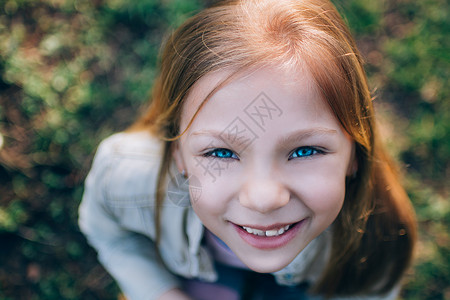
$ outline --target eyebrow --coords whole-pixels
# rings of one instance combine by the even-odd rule
[[[315,128],[304,130],[298,130],[291,133],[284,137],[280,138],[277,142],[278,145],[283,145],[289,142],[299,142],[307,138],[315,136],[333,136],[337,134],[337,130],[333,129],[318,127],[320,128]]]
[[[224,131],[208,130],[200,130],[195,132],[194,132],[190,135],[193,136],[205,136],[213,138],[221,141],[230,146],[234,146],[239,147],[243,145],[249,141],[250,139],[250,142],[257,138],[257,135],[253,133],[254,132],[247,130],[243,130],[244,134],[238,135],[236,136],[232,139],[227,138],[228,134]]]
[[[305,139],[315,136],[333,136],[337,134],[337,130],[333,129],[318,127],[319,128],[314,128],[303,130],[298,130],[291,133],[286,136],[282,137],[276,141],[276,145],[281,145],[281,147],[287,143],[300,142]],[[192,133],[191,136],[207,136],[215,138],[221,140],[226,143],[232,142],[223,138],[223,132],[218,131],[214,130],[201,130]]]

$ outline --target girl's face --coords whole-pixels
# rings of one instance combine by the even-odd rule
[[[335,220],[343,204],[345,192],[345,179],[356,169],[353,141],[344,131],[319,94],[311,76],[307,71],[288,72],[273,68],[261,68],[233,81],[217,91],[199,112],[189,129],[176,143],[174,157],[180,171],[184,169],[189,176],[196,177],[199,183],[195,189],[191,189],[191,200],[194,211],[208,229],[226,243],[242,262],[255,271],[267,273],[279,270],[289,264],[306,246]],[[181,130],[185,129],[202,101],[217,84],[229,75],[225,70],[204,76],[195,86],[187,98],[182,112]]]

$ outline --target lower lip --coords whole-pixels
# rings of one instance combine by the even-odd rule
[[[266,250],[279,248],[284,246],[290,242],[295,236],[302,226],[305,220],[303,220],[293,225],[289,230],[282,234],[278,236],[274,236],[270,237],[266,236],[260,236],[249,233],[241,227],[235,224],[233,224],[241,238],[250,245],[256,248]]]

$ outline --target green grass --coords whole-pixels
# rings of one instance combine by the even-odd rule
[[[164,32],[178,24],[202,5],[199,1],[114,0],[96,1],[8,0],[0,3],[0,134],[3,145],[0,151],[0,275],[0,299],[116,299],[119,291],[114,282],[98,263],[94,252],[87,244],[76,225],[77,209],[83,190],[83,180],[89,168],[94,150],[101,139],[128,126],[143,109],[156,72],[157,56]],[[401,163],[407,189],[416,210],[420,231],[415,264],[408,274],[402,297],[406,299],[450,299],[450,241],[449,236],[450,212],[448,179],[450,175],[449,56],[449,3],[443,0],[411,1],[383,1],[342,0],[334,1],[349,23],[364,56],[371,86],[375,93],[382,131],[391,152]]]

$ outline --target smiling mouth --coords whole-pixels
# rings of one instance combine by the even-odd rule
[[[246,226],[238,226],[243,229],[247,232],[254,235],[258,236],[273,237],[279,236],[283,234],[288,231],[291,227],[295,226],[298,222],[287,225],[276,227],[269,230],[263,230],[250,227]]]
[[[247,225],[241,225],[233,224],[236,229],[238,234],[242,239],[244,241],[251,246],[263,250],[269,250],[281,248],[286,245],[299,234],[300,230],[304,227],[304,225],[307,218],[294,223],[274,224],[270,226],[262,226],[246,224]]]

